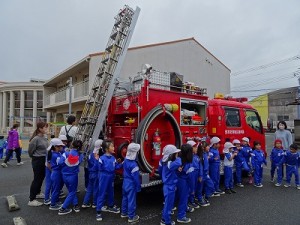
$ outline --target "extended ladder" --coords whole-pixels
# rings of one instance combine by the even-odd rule
[[[103,54],[100,66],[84,108],[80,119],[78,123],[78,131],[74,139],[83,141],[83,150],[87,151],[88,145],[90,149],[99,136],[106,118],[108,107],[113,95],[116,86],[115,81],[119,76],[132,35],[141,9],[137,6],[135,11],[126,5],[125,5],[115,17],[115,22],[104,53]]]

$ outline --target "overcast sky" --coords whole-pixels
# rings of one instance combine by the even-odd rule
[[[294,56],[300,54],[300,0],[294,0],[285,1],[279,0],[253,0],[249,1],[241,0],[143,0],[139,1],[109,0],[47,0],[0,0],[0,80],[7,81],[27,81],[31,78],[37,78],[48,79],[81,59],[90,53],[103,51],[113,24],[113,17],[124,4],[128,4],[132,7],[139,6],[142,10],[130,46],[134,46],[194,37],[234,72]],[[300,60],[293,60],[293,62],[282,64],[280,68],[270,68],[269,76],[272,78],[280,73],[291,73],[300,68]],[[287,81],[273,82],[272,86],[297,85],[297,79],[287,78]],[[232,86],[236,88],[240,81],[236,75],[232,80]],[[261,77],[257,75],[252,79],[250,75],[246,82],[257,81]],[[258,71],[256,74],[266,75],[264,71]],[[282,69],[289,67],[289,71]]]

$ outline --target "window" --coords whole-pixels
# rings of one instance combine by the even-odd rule
[[[278,121],[289,121],[289,115],[278,115],[277,117]]]
[[[262,124],[259,116],[257,112],[250,110],[246,110],[246,121],[248,126],[250,126],[250,127],[258,132],[262,133],[263,132],[262,128]]]
[[[181,113],[181,119],[180,121],[181,125],[205,125],[206,113],[206,107],[207,109],[206,103],[201,101],[190,99],[181,99],[181,109],[180,107]]]
[[[239,127],[241,126],[241,122],[240,117],[239,109],[231,108],[225,108],[226,125],[228,127]]]

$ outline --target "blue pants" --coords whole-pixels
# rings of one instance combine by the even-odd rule
[[[51,202],[51,206],[55,206],[56,204],[59,200],[59,196],[61,188],[62,176],[61,171],[59,170],[53,170],[51,174],[52,189]]]
[[[50,198],[50,197],[52,190],[51,172],[51,170],[47,167],[46,166],[45,179],[45,200],[49,200]]]
[[[197,197],[197,198],[199,202],[202,198],[203,196],[203,192],[204,182],[202,179],[202,182],[199,182],[199,180],[196,184],[195,196]]]
[[[3,157],[3,150],[4,150],[1,146],[0,149],[0,159],[4,158]]]
[[[198,181],[198,171],[193,171],[191,175],[192,178],[190,183],[189,190],[189,202],[193,203],[195,198],[195,194],[196,188]]]
[[[289,185],[291,182],[291,178],[294,173],[295,178],[295,182],[297,186],[298,185],[300,184],[299,181],[299,177],[298,168],[297,166],[287,165],[286,168],[286,180]]]
[[[220,178],[220,164],[218,163],[214,163],[210,164],[209,170],[209,174],[214,184],[215,191],[219,191],[220,190],[219,186]]]
[[[125,178],[123,182],[122,193],[122,214],[127,214],[130,219],[132,219],[136,214],[136,189],[134,185],[133,186],[131,182],[127,182],[127,181]]]
[[[203,178],[202,184],[203,182],[203,187],[205,194],[206,198],[208,198],[212,196],[212,194],[216,191],[214,185],[214,184],[211,178],[207,175],[206,174]]]
[[[98,173],[96,172],[90,172],[89,175],[89,182],[88,184],[86,193],[84,199],[83,204],[88,204],[92,195],[93,195],[93,204],[97,205],[97,199],[99,186]]]
[[[177,187],[178,206],[178,213],[177,217],[178,219],[182,219],[182,218],[186,217],[186,212],[187,208],[189,191],[189,187],[188,183],[186,179],[178,178]]]
[[[67,208],[68,208],[70,204],[73,204],[73,206],[78,205],[77,191],[78,183],[78,174],[63,174],[63,180],[68,190],[68,194],[63,204],[62,208],[66,209]]]
[[[85,188],[88,188],[89,180],[89,172],[88,168],[84,167],[84,176],[85,184]]]
[[[100,172],[99,181],[99,189],[97,203],[97,212],[100,212],[102,207],[103,207],[107,196],[107,202],[109,207],[113,207],[114,203],[114,181],[115,175],[114,173],[110,173]]]
[[[283,172],[282,165],[277,166],[275,165],[277,164],[273,163],[271,165],[271,176],[272,180],[274,178],[275,170],[277,170],[277,183],[281,184],[282,182],[283,175],[282,172]]]
[[[263,170],[262,165],[254,165],[254,183],[257,185],[262,183],[262,178]]]
[[[237,183],[242,183],[242,170],[245,170],[246,172],[250,172],[248,171],[250,170],[248,164],[245,162],[241,163],[236,163],[236,177]]]
[[[175,196],[176,187],[174,184],[170,185],[165,184],[163,185],[163,189],[164,199],[165,203],[163,208],[162,217],[165,222],[165,224],[171,224],[171,212],[173,208],[174,204]]]
[[[232,167],[224,166],[224,179],[225,189],[232,189],[233,187],[233,178]]]

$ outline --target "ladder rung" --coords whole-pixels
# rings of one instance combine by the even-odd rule
[[[112,49],[115,45],[116,47],[121,49],[122,47],[116,44],[115,44],[108,46],[106,49],[106,51],[111,52]]]
[[[101,63],[107,64],[106,63],[110,60],[111,60],[115,62],[119,62],[115,59],[110,57],[108,58],[107,58],[101,61]]]
[[[126,34],[125,33],[121,31],[119,31],[115,32],[115,33],[111,35],[111,39],[115,40],[116,37],[118,33],[120,33],[124,36],[126,36]]]

